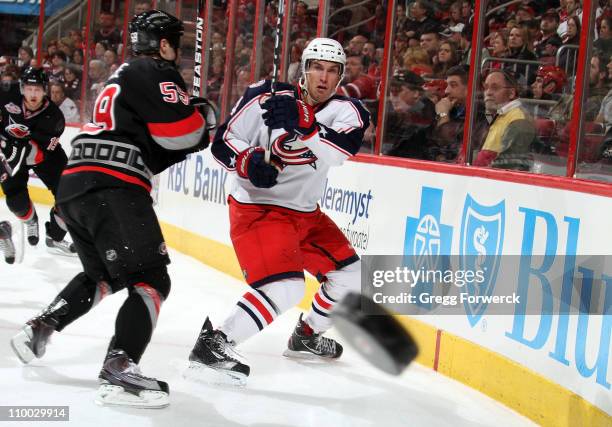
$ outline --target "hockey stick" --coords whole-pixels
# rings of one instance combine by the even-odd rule
[[[280,49],[282,30],[282,24],[284,13],[284,6],[285,0],[279,0],[279,6],[275,31],[275,41],[274,48],[273,67],[271,81],[271,96],[275,96],[275,85],[277,78],[280,60]],[[272,137],[272,129],[268,127],[268,132],[264,160],[268,165],[270,162]]]
[[[193,96],[197,97],[201,96],[202,88],[202,84],[201,80],[202,74],[202,46],[204,22],[203,14],[204,12],[204,0],[198,0],[196,7],[195,41],[194,56],[194,72],[192,90]]]
[[[25,157],[26,149],[24,148],[20,149],[14,146],[12,150],[11,156],[7,159],[3,152],[0,150],[0,163],[5,172],[11,177],[15,176],[20,169],[21,166]],[[12,168],[9,162],[15,158],[19,155],[19,160],[15,166]]]

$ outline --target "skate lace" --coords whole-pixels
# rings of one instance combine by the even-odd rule
[[[50,320],[54,324],[59,323],[57,318],[59,315],[63,315],[67,313],[68,307],[66,303],[63,304],[58,307],[57,304],[61,302],[58,301],[51,304],[47,307],[37,316],[32,319],[32,321],[41,321],[49,323]]]
[[[0,252],[2,252],[7,256],[13,255],[15,251],[13,246],[9,239],[0,239]]]
[[[234,362],[241,363],[240,358],[242,357],[224,337],[220,333],[216,333],[211,337],[204,338],[212,344],[210,346],[214,351],[224,356],[229,360]]]
[[[319,336],[319,337],[316,338],[316,350],[322,353],[323,354],[334,354],[336,350],[336,342],[333,340],[329,338]]]

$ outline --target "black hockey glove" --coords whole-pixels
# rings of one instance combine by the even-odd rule
[[[278,129],[283,128],[290,133],[294,132],[298,134],[302,137],[309,137],[318,130],[314,109],[309,105],[302,101],[286,95],[276,95],[267,99],[261,106],[265,111],[262,116],[266,125],[273,129]]]
[[[277,184],[277,179],[279,172],[283,167],[281,159],[277,156],[272,154],[270,164],[266,164],[264,159],[265,151],[262,147],[252,147],[241,152],[238,157],[237,162],[237,172],[240,177],[247,179],[256,187],[261,188],[270,188]]]
[[[206,121],[206,129],[210,131],[217,126],[216,115],[216,109],[213,105],[208,99],[201,97],[190,97],[190,105],[196,107],[200,112]]]

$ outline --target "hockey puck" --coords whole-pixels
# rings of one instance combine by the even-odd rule
[[[399,375],[416,357],[418,353],[418,348],[412,337],[386,309],[366,297],[356,293],[349,293],[334,309],[331,313],[335,327],[347,342],[368,361],[376,367],[385,372],[392,375]]]

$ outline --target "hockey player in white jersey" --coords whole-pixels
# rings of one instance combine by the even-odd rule
[[[304,296],[305,284],[304,269],[316,277],[321,285],[305,318],[301,316],[289,341],[284,356],[302,358],[337,359],[342,353],[342,345],[322,335],[331,327],[329,312],[349,291],[360,291],[360,260],[350,243],[329,217],[320,210],[318,204],[329,168],[340,165],[359,151],[365,130],[369,124],[369,113],[358,100],[334,94],[344,75],[346,58],[343,48],[334,39],[318,38],[310,42],[304,51],[301,60],[302,76],[297,87],[284,83],[275,84],[276,94],[271,97],[271,81],[261,81],[250,86],[234,108],[231,115],[217,131],[212,147],[214,158],[236,176],[229,199],[230,233],[234,248],[246,281],[251,287],[239,300],[229,317],[215,330],[207,317],[189,359],[191,363],[186,375],[214,382],[244,383],[251,370],[233,348],[259,332],[281,314],[297,304]],[[268,127],[272,129],[271,160],[268,165],[264,158]]]

